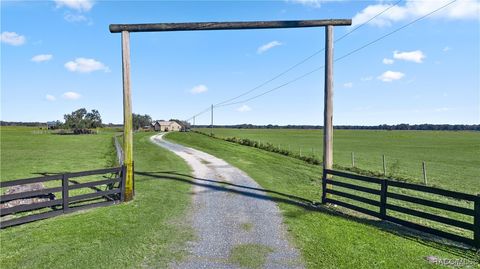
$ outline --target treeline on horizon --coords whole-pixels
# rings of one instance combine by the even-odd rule
[[[391,125],[383,124],[381,125],[366,126],[360,125],[334,125],[334,129],[346,129],[353,130],[357,129],[364,130],[431,130],[454,131],[460,131],[464,130],[473,131],[480,131],[480,125],[478,124],[471,125],[461,124],[403,124]],[[214,128],[248,129],[323,129],[323,126],[317,125],[271,125],[273,124],[265,125],[240,124],[236,125],[213,125]],[[211,128],[211,125],[195,125],[194,128]]]
[[[367,126],[359,125],[335,125],[333,129],[349,129],[372,130],[431,130],[454,131],[460,131],[464,130],[473,131],[480,131],[480,124],[466,125],[468,124],[401,124],[391,125],[384,124],[380,125]],[[213,125],[214,128],[248,129],[323,129],[323,126],[317,125],[274,125],[270,124],[266,125],[240,124],[235,125]],[[46,125],[46,122],[14,122],[0,121],[0,126],[19,126],[42,127]],[[108,127],[122,127],[122,124],[116,124],[110,123],[103,126]],[[212,125],[195,125],[194,128],[210,128]]]
[[[45,127],[47,124],[47,122],[14,122],[4,121],[0,121],[0,126],[17,126],[36,127]],[[103,127],[123,127],[123,124],[119,124],[110,123],[106,124],[102,124]]]

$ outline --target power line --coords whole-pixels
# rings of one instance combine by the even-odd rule
[[[324,68],[324,66],[321,66],[299,76],[294,79],[266,91],[254,96],[244,100],[231,103],[224,104],[219,106],[216,107],[219,107],[228,106],[237,104],[244,103],[257,98],[274,91],[286,86],[303,78],[311,74]]]
[[[386,34],[372,41],[367,43],[362,46],[351,51],[335,59],[334,62],[340,61],[341,60],[375,43],[413,24],[431,15],[448,6],[457,1],[458,0],[454,0],[422,16],[398,28],[393,31]],[[231,103],[224,104],[218,107],[224,106],[228,106],[247,102],[279,89],[301,79],[317,71],[321,70],[325,66],[322,66],[305,73],[298,77],[285,83],[250,98],[244,100]]]
[[[450,2],[426,14],[402,26],[393,31],[386,34],[362,46],[334,60],[337,61],[341,60],[357,52],[362,49],[371,45],[395,33],[419,21],[427,17],[452,4],[458,0],[454,0]]]
[[[370,22],[379,16],[383,14],[387,11],[396,6],[401,2],[404,0],[398,0],[398,1],[388,7],[365,22],[359,25],[339,38],[333,41],[335,43],[343,39],[357,30]]]
[[[325,47],[319,50],[308,56],[292,66],[288,68],[282,72],[271,78],[251,89],[241,94],[234,97],[215,104],[215,106],[219,106],[232,101],[248,94],[258,89],[280,77],[299,66],[307,61],[325,50]],[[363,23],[359,25],[353,29],[334,41],[334,43],[337,43],[357,30],[370,22],[376,18],[392,8],[404,0],[398,0],[397,2],[389,6],[382,11]]]
[[[284,71],[271,78],[251,89],[241,94],[229,99],[225,100],[214,105],[215,107],[219,107],[224,106],[225,103],[228,103],[234,100],[244,96],[258,89],[280,77],[299,66],[318,54],[324,51],[325,47],[319,50],[308,56],[292,66],[288,68]],[[376,18],[392,8],[404,0],[399,0],[368,20],[354,28],[353,29],[334,41],[334,43],[337,43],[357,30],[370,22]],[[185,121],[188,121],[209,111],[210,107],[207,108],[188,119]],[[287,85],[291,83],[290,81]],[[272,89],[268,91],[269,93]],[[240,102],[235,102],[236,104]],[[295,79],[294,81],[299,80]],[[274,88],[278,89],[279,87]],[[261,94],[260,96],[265,95]]]
[[[299,62],[282,72],[270,79],[247,91],[239,95],[229,99],[216,104],[214,105],[217,106],[221,106],[221,105],[229,102],[244,96],[258,89],[280,77],[292,70],[296,68],[298,66],[304,63],[324,50],[325,49],[322,49],[305,58]]]

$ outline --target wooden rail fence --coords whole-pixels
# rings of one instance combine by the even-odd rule
[[[119,135],[115,135],[117,136],[114,136],[114,143],[116,151],[117,159],[117,161],[119,165],[123,165],[124,164],[123,155],[123,150],[120,144],[118,139]]]
[[[57,187],[50,187],[39,190],[21,192],[17,193],[5,194],[0,196],[0,203],[4,205],[9,202],[22,199],[38,198],[50,197],[50,200],[36,203],[26,204],[20,204],[10,207],[5,207],[0,210],[0,216],[4,219],[9,214],[12,218],[0,221],[0,228],[4,228],[38,220],[48,218],[89,208],[111,205],[125,200],[125,165],[119,167],[55,175],[8,181],[0,183],[0,188],[4,188],[27,184],[48,182],[49,185],[61,185]],[[81,183],[71,179],[82,177],[108,174],[113,178],[84,182]],[[87,188],[91,190],[89,193],[70,195],[70,191],[78,190]],[[61,198],[57,198],[53,193],[61,193]],[[105,186],[104,191],[96,186]]]
[[[480,196],[474,195],[415,184],[408,183],[358,175],[334,170],[325,169],[323,173],[322,184],[323,188],[322,195],[322,203],[330,203],[411,228],[470,245],[480,249]],[[394,216],[390,212],[396,212],[422,219],[422,222],[427,221],[432,221],[473,232],[473,238],[472,238],[420,224]],[[473,223],[448,217],[430,213],[390,203],[392,199],[424,206],[429,208],[440,209],[445,211],[468,216],[473,219]],[[461,201],[466,201],[474,204],[473,209],[428,199],[391,191],[391,187],[401,190],[415,191],[424,194],[433,194],[441,197],[452,198]],[[352,200],[378,208],[378,210],[373,210],[336,199],[331,196],[336,196]],[[378,199],[373,199],[331,188],[327,188],[327,184],[355,191],[360,194],[374,195]],[[332,176],[354,180],[353,183],[335,180]],[[367,187],[365,183],[375,184],[378,188]]]

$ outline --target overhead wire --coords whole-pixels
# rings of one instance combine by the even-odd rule
[[[221,107],[244,103],[255,99],[277,90],[306,77],[311,74],[324,68],[324,66],[318,67],[295,78],[275,87],[249,98],[239,101],[229,102],[244,96],[265,85],[288,72],[307,61],[325,49],[325,47],[302,60],[279,74],[255,87],[250,90],[239,95],[216,104],[213,107]],[[383,39],[394,34],[415,23],[443,9],[457,1],[458,0],[452,0],[446,4],[414,20],[396,29],[349,52],[335,59],[334,62],[340,61],[349,56],[369,46],[374,44]],[[399,0],[394,4],[385,9],[357,27],[353,29],[334,41],[336,43],[371,21],[395,6],[403,0]],[[212,107],[210,105],[209,107],[188,119],[187,121],[192,119],[209,111]]]
[[[431,15],[452,4],[458,0],[454,0],[442,6],[414,20],[382,36],[359,47],[333,60],[335,62],[339,61],[369,46],[374,44],[383,39],[411,25]],[[287,82],[259,94],[250,98],[235,102],[231,103],[224,104],[218,107],[228,106],[247,102],[284,87],[309,75],[324,68],[324,66],[316,68],[293,79]]]
[[[245,92],[232,98],[225,100],[213,105],[215,107],[220,107],[225,104],[244,96],[260,88],[273,81],[294,69],[312,58],[325,50],[325,48],[323,48],[306,57],[292,66],[273,77]],[[393,4],[389,6],[368,20],[360,24],[337,39],[333,41],[335,43],[340,41],[354,32],[365,25],[392,8],[404,0],[399,0]],[[197,117],[207,112],[211,109],[211,105],[209,107],[189,118],[185,121],[189,121],[196,117]],[[293,81],[284,85],[285,86],[299,79],[294,79]],[[275,89],[279,89],[276,86],[274,89],[270,89],[267,93]],[[241,102],[235,102],[236,104]],[[265,94],[261,94],[261,96]]]
[[[213,106],[219,106],[226,103],[230,102],[246,95],[260,88],[282,76],[299,66],[306,62],[312,58],[325,50],[325,48],[323,48],[306,57],[292,66],[291,66],[285,70],[271,78],[258,85],[247,91],[241,94],[226,100],[219,102]],[[368,20],[357,26],[334,41],[336,43],[342,40],[366,24],[367,24],[376,18],[392,8],[404,0],[398,0],[397,2],[389,6]]]

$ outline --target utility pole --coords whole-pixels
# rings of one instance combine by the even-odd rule
[[[325,169],[332,169],[333,165],[333,26],[328,24],[325,28],[325,73],[324,96],[324,121],[323,144],[323,168],[324,170],[323,177],[327,179],[331,179],[331,175],[327,175],[325,172]],[[330,189],[333,187],[329,184],[323,184],[323,188]],[[327,196],[325,190],[323,190],[324,198],[328,198],[328,194]]]
[[[193,126],[191,127],[195,127],[195,116],[193,116]]]
[[[212,137],[213,135],[213,103],[211,106],[211,133],[210,133]]]

